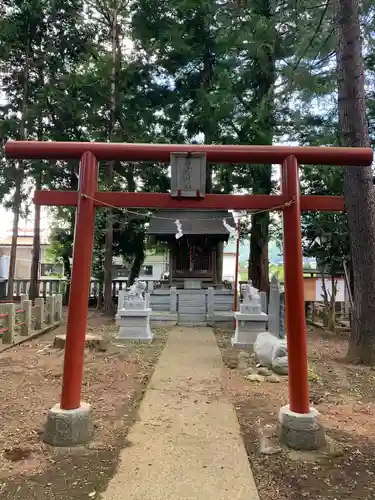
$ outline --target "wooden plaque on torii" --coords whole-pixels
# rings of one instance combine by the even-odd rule
[[[171,197],[202,198],[205,196],[206,172],[206,153],[170,153],[171,173]]]

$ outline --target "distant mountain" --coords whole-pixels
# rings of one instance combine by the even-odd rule
[[[283,255],[279,248],[277,243],[275,240],[271,240],[269,244],[268,251],[270,264],[283,264]],[[240,262],[247,262],[249,255],[250,249],[250,245],[249,241],[244,241],[240,246]],[[224,246],[224,251],[236,253],[236,242],[231,240]],[[311,264],[315,263],[315,259],[309,258],[303,258],[303,261],[306,265],[307,263]]]
[[[269,243],[268,249],[269,261],[271,264],[275,264],[282,263],[283,259],[282,253],[278,247],[278,245],[275,240],[271,240]]]

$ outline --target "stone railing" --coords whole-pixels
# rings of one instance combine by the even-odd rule
[[[58,294],[64,295],[66,293],[68,285],[68,281],[63,278],[61,279],[56,278],[52,279],[43,279],[38,281],[38,297],[46,297]],[[19,301],[21,295],[30,293],[30,280],[16,279],[13,285],[13,300]],[[97,280],[93,279],[90,282],[89,295],[90,299],[96,299],[103,295],[104,285]],[[127,281],[116,279],[112,281],[112,297],[114,298],[118,297],[119,291],[127,288]],[[162,287],[169,288],[168,281],[154,280],[146,280],[147,290],[152,292],[154,289],[158,289]],[[8,280],[0,278],[0,299],[6,299],[8,292]]]
[[[68,282],[64,279],[48,279],[44,280],[38,280],[38,287],[39,297],[43,297],[50,296],[57,294],[64,294]],[[22,295],[28,295],[30,291],[30,280],[15,279],[13,285],[13,300],[18,301]],[[6,298],[8,294],[8,280],[0,278],[0,299]]]
[[[60,323],[62,316],[62,294],[47,297],[45,302],[42,298],[36,299],[33,306],[27,295],[21,295],[20,299],[20,303],[0,303],[0,339],[2,344],[12,344],[23,337],[28,337],[34,333],[44,329],[45,328]]]
[[[214,289],[212,286],[204,290],[198,290],[197,294],[201,295],[206,309],[206,313],[208,318],[212,317],[215,312],[222,312],[223,313],[233,311],[234,297],[234,291],[227,289]],[[154,289],[149,295],[150,306],[154,312],[163,312],[173,314],[177,314],[179,310],[179,304],[186,292],[185,290],[180,290],[175,287],[172,287],[168,289]]]

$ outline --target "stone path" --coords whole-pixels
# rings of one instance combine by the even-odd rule
[[[131,446],[122,451],[118,470],[103,496],[104,500],[259,500],[245,449],[240,434],[240,429],[233,406],[223,394],[221,384],[222,359],[212,331],[208,328],[189,328],[175,327],[172,331],[152,378],[140,408],[139,418],[127,436]]]

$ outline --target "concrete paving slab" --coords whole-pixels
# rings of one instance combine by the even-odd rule
[[[175,327],[172,331],[149,385],[139,411],[139,418],[128,434],[129,447],[121,452],[119,468],[103,496],[103,500],[259,500],[245,449],[240,434],[240,429],[233,406],[224,395],[221,386],[222,361],[212,330],[208,328],[187,328]]]

